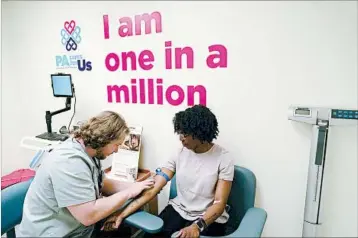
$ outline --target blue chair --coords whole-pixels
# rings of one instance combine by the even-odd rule
[[[28,190],[33,179],[27,181],[18,183],[8,187],[2,190],[1,195],[1,235],[6,234],[8,238],[16,238],[15,230],[15,226],[21,223],[22,218],[23,206],[25,197]],[[163,225],[163,221],[158,217],[148,213],[144,211],[139,211],[127,217],[124,221],[124,223],[142,230],[143,231],[149,233],[159,233]]]
[[[12,238],[16,237],[15,232],[15,226],[21,222],[22,217],[23,205],[26,194],[31,183],[33,178],[27,181],[18,183],[13,185],[6,188],[1,191],[1,235],[6,234],[8,238]]]
[[[252,171],[239,166],[235,166],[234,179],[228,201],[230,208],[229,212],[230,217],[226,227],[226,237],[261,237],[262,232],[268,215],[264,209],[254,207],[256,191],[256,178]],[[177,196],[176,183],[176,179],[174,175],[171,183],[169,199],[171,199]]]

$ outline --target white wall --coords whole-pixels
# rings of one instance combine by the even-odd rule
[[[49,74],[59,71],[55,66],[55,55],[66,53],[60,42],[60,32],[64,21],[74,19],[81,26],[82,38],[78,51],[93,63],[93,71],[81,72],[74,69],[64,71],[72,73],[77,94],[76,120],[88,118],[104,108],[111,108],[122,113],[129,122],[142,124],[144,128],[143,167],[154,169],[163,162],[178,144],[178,138],[173,133],[171,121],[174,113],[185,108],[185,104],[178,106],[107,103],[106,84],[130,84],[130,77],[162,77],[165,84],[177,84],[183,86],[190,84],[203,84],[206,88],[208,105],[219,118],[220,136],[217,142],[231,150],[237,164],[251,169],[257,175],[257,206],[267,209],[268,217],[263,236],[270,237],[301,235],[311,130],[309,126],[292,123],[287,120],[287,109],[290,104],[298,104],[331,107],[357,108],[357,2],[300,2],[296,1],[276,2],[154,2],[105,2],[3,2],[2,33],[2,174],[27,166],[33,153],[18,146],[22,136],[38,134],[46,130],[44,115],[46,110],[54,110],[64,107],[64,101],[52,96]],[[330,133],[325,184],[324,211],[322,235],[331,236],[357,236],[357,128],[332,129]],[[107,72],[103,61],[108,52],[151,49],[156,57],[155,68],[150,71]],[[159,11],[162,15],[163,33],[122,38],[115,36],[118,17],[154,12]],[[172,40],[174,46],[191,46],[195,51],[195,68],[167,71],[162,66],[164,55],[164,44],[165,40]],[[204,67],[209,44],[224,44],[228,50],[228,68],[212,70]],[[112,36],[110,40],[103,40],[102,14],[110,15]],[[53,124],[54,130],[69,123],[72,111],[54,117]],[[166,198],[162,194],[160,208],[164,206]]]

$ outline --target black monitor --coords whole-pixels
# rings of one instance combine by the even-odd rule
[[[63,112],[71,110],[71,98],[75,96],[75,91],[72,82],[71,74],[57,73],[59,74],[51,74],[51,84],[53,91],[54,97],[65,97],[66,99],[65,108],[51,112],[47,110],[45,115],[47,127],[47,132],[41,134],[35,137],[47,140],[61,140],[61,141],[65,140],[70,136],[66,135],[58,134],[56,132],[52,132],[52,118],[53,116]]]
[[[51,83],[53,91],[53,95],[56,97],[68,97],[72,98],[74,93],[73,90],[73,88],[71,74],[51,74]]]

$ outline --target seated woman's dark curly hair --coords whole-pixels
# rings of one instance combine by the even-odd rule
[[[189,135],[193,137],[193,139],[197,139],[202,142],[206,142],[211,143],[215,139],[216,139],[219,133],[218,124],[216,117],[211,111],[210,109],[205,106],[201,105],[194,105],[194,106],[183,111],[176,113],[173,119],[174,128],[174,132],[178,134]]]

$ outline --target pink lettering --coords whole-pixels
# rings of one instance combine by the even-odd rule
[[[166,41],[165,43],[165,47],[170,47],[165,49],[165,61],[166,69],[172,69],[172,57],[171,48],[170,48],[172,45],[171,41]]]
[[[163,81],[160,77],[155,80],[151,78],[146,80],[144,79],[135,80],[137,79],[131,79],[131,90],[129,90],[129,86],[123,85],[120,86],[116,85],[107,85],[108,101],[110,103],[116,102],[119,103],[130,103],[134,104],[138,103],[143,104],[151,104],[164,105],[164,99],[166,100],[167,104],[177,106],[181,104],[186,101],[186,105],[190,106],[194,105],[198,103],[202,105],[206,105],[207,101],[207,93],[205,87],[201,85],[193,86],[195,85],[189,85],[185,88],[178,85],[171,85],[166,88],[163,87]],[[139,93],[137,93],[137,88],[139,88]],[[157,99],[155,103],[155,98]]]
[[[119,87],[116,85],[112,86],[108,85],[107,88],[108,102],[113,102],[113,100],[112,95],[114,91],[116,98],[116,102],[118,103],[122,102],[120,95],[122,95],[119,93],[123,92],[124,94],[124,101],[125,103],[129,103],[129,91],[127,86],[123,85]]]
[[[194,94],[196,93],[200,94],[198,95],[199,99],[199,104],[206,106],[206,90],[204,86],[200,85],[196,86],[188,86],[188,105],[191,106],[195,105],[194,101]]]
[[[139,86],[140,90],[139,88],[140,94],[140,102],[141,104],[145,104],[145,97],[146,99],[145,95],[146,97],[145,90],[145,84],[144,79],[139,79]]]
[[[136,79],[131,79],[131,85],[132,83],[131,87],[132,99],[132,103],[137,103],[137,90],[136,83]]]
[[[131,60],[131,70],[136,70],[136,56],[134,52],[132,51],[128,52],[122,52],[122,69],[123,71],[127,71],[128,68],[127,65],[128,64],[127,59],[130,58]]]
[[[136,15],[135,18],[135,34],[137,35],[141,35],[142,33],[141,31],[142,21],[144,21],[145,27],[145,34],[151,34],[152,31],[151,26],[151,21],[154,20],[155,22],[156,33],[161,33],[162,31],[162,26],[161,15],[158,11],[151,13],[150,15],[147,13],[140,15]]]
[[[151,70],[153,67],[154,57],[153,53],[149,50],[143,50],[139,55],[138,60],[135,53],[136,52],[131,51],[127,52],[122,52],[120,57],[115,53],[110,53],[106,56],[105,61],[106,68],[110,71],[116,71],[118,70],[127,71],[129,62],[130,62],[131,65],[130,70],[133,70],[131,71],[137,70],[137,59],[139,65],[141,69],[146,70]],[[122,67],[120,67],[121,63],[119,62],[122,62]]]
[[[109,24],[108,15],[103,15],[103,19],[104,33],[104,37],[105,39],[109,39]]]
[[[182,67],[182,55],[184,54],[186,55],[187,63],[187,68],[193,68],[194,66],[194,60],[193,51],[191,47],[186,47],[182,48],[175,48],[175,64],[176,69],[181,69]]]
[[[142,27],[144,23],[144,34],[151,34],[154,30],[151,26],[155,27],[155,33],[162,33],[162,21],[161,12],[155,11],[150,14],[146,13],[139,15],[135,15],[133,20],[131,17],[123,17],[119,18],[119,22],[118,35],[121,37],[126,37],[133,36],[133,30],[135,33],[135,35],[142,35]],[[108,15],[103,15],[104,35],[105,39],[109,39],[109,19]]]
[[[179,47],[175,48],[175,68],[177,69],[181,69],[182,67],[182,56],[185,55],[186,57],[187,68],[193,68],[194,66],[194,53],[192,48],[188,46],[187,47],[181,48]],[[166,69],[172,69],[172,49],[171,51],[172,42],[170,41],[166,41],[165,44],[166,49],[165,50],[165,65]]]
[[[216,44],[217,45],[212,45],[208,47],[210,54],[212,51],[216,51],[220,52],[218,54],[210,55],[207,58],[206,62],[208,67],[211,68],[226,68],[227,66],[227,51],[226,47],[222,45]],[[214,62],[215,61],[217,62]]]
[[[120,25],[118,32],[119,36],[124,37],[128,36],[132,36],[133,34],[133,29],[132,22],[131,18],[127,17],[124,17],[119,19],[120,24],[125,23],[124,25]]]
[[[183,89],[180,86],[176,85],[170,85],[166,91],[166,100],[167,100],[169,104],[176,106],[181,104],[183,101],[185,96],[184,93]],[[178,93],[178,97],[177,99],[173,99],[172,94],[173,92],[177,92]]]
[[[118,55],[114,53],[110,53],[106,56],[105,61],[106,68],[110,71],[115,71],[119,68],[119,64],[120,64]],[[110,63],[111,59],[114,60],[114,65],[113,65]]]
[[[139,58],[138,60],[140,67],[144,70],[151,70],[153,68],[153,64],[152,63],[154,60],[154,56],[152,52],[148,50],[144,50],[139,54]],[[148,63],[150,64],[145,64]]]
[[[153,79],[148,79],[148,103],[150,104],[154,104],[154,84]]]
[[[163,85],[162,87],[163,80],[160,78],[158,78],[157,81],[157,104],[162,105],[163,103]]]

